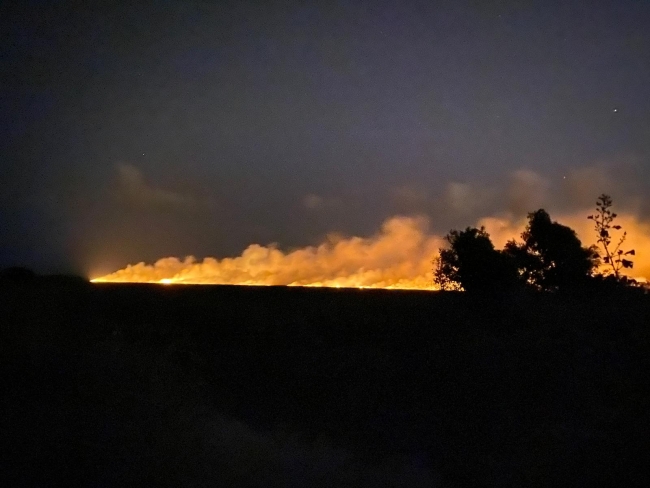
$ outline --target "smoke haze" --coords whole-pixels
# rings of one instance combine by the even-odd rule
[[[432,289],[432,261],[444,243],[444,233],[431,231],[438,210],[433,217],[417,216],[396,216],[387,219],[376,234],[369,237],[345,237],[332,232],[323,243],[285,252],[274,245],[251,244],[238,257],[226,258],[165,257],[151,264],[142,262],[130,265],[106,276],[96,277],[96,281],[127,282],[313,286],[424,289]],[[485,226],[497,248],[501,248],[508,239],[518,239],[525,226],[527,213],[541,207],[548,208],[553,219],[574,229],[586,247],[596,241],[592,221],[586,219],[588,214],[593,213],[596,197],[609,188],[618,189],[623,197],[614,202],[619,215],[617,222],[629,233],[624,249],[636,249],[635,268],[628,273],[632,277],[644,279],[650,276],[650,256],[644,250],[650,250],[650,225],[638,215],[644,201],[622,191],[625,185],[611,182],[603,168],[583,168],[562,176],[561,181],[554,183],[530,170],[522,169],[511,174],[503,187],[479,187],[464,183],[450,183],[446,192],[436,201],[420,193],[401,186],[396,193],[399,198],[424,203],[428,201],[444,211],[442,221],[452,216],[458,221],[466,219],[461,228],[470,225]],[[323,199],[309,194],[306,200],[311,208],[321,205]],[[481,215],[487,208],[491,214]]]

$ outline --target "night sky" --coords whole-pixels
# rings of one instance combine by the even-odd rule
[[[539,179],[554,198],[538,203],[551,209],[573,211],[580,206],[566,180],[591,185],[596,173],[603,183],[586,196],[592,204],[601,191],[611,192],[616,202],[633,207],[641,219],[649,219],[650,161],[650,4],[647,0],[376,2],[131,2],[137,6],[97,7],[88,2],[2,2],[0,14],[0,266],[25,265],[46,272],[107,272],[132,262],[151,261],[164,256],[234,256],[251,243],[276,243],[284,250],[319,243],[329,231],[365,236],[375,233],[385,219],[395,215],[428,215],[434,233],[474,223],[476,218],[505,211],[525,211],[512,204],[511,183],[517,174]],[[489,203],[459,213],[446,195],[467,187],[470,199],[487,191]]]

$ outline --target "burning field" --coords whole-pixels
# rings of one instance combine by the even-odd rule
[[[432,262],[445,242],[443,236],[430,233],[428,220],[423,217],[400,217],[388,218],[375,236],[343,238],[332,233],[323,244],[284,252],[273,245],[265,246],[253,243],[238,257],[220,259],[209,257],[199,260],[192,256],[183,257],[165,257],[152,264],[141,262],[106,275],[93,278],[92,282],[126,282],[130,283],[270,285],[351,288],[411,289],[429,290],[434,288],[432,277]],[[637,250],[635,265],[630,276],[644,282],[650,274],[650,253],[643,250],[650,250],[650,227],[631,214],[619,215],[620,221],[628,232],[627,246]],[[501,247],[508,240],[520,235],[525,225],[525,219],[514,219],[507,216],[481,218],[475,225],[485,226],[496,246]],[[584,245],[591,245],[595,239],[591,222],[585,218],[586,210],[557,217],[558,221],[576,230]]]
[[[395,217],[385,222],[378,235],[368,238],[339,238],[333,235],[324,243],[316,247],[308,247],[285,253],[273,246],[250,245],[239,257],[219,259],[208,257],[199,262],[192,256],[181,259],[170,257],[164,258],[151,265],[140,263],[129,266],[112,274],[94,279],[93,282],[136,282],[174,284],[221,284],[311,286],[360,288],[428,289],[432,288],[431,273],[431,262],[438,249],[443,243],[441,238],[427,234],[427,221],[422,218]]]

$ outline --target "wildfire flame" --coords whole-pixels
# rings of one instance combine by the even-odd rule
[[[427,233],[429,223],[425,218],[395,217],[385,221],[377,235],[367,238],[355,237],[345,238],[329,237],[326,243],[285,253],[273,246],[250,245],[239,257],[219,259],[208,257],[200,261],[191,256],[184,258],[166,257],[152,264],[138,263],[90,281],[97,283],[107,282],[118,283],[196,284],[271,285],[317,287],[433,290],[432,261],[445,242],[442,237]],[[637,249],[632,277],[644,283],[650,274],[650,226],[629,215],[620,215],[619,220],[628,231],[627,248]],[[476,225],[485,226],[497,248],[501,248],[507,240],[520,235],[526,223],[525,219],[515,219],[504,217],[488,217],[480,220]],[[557,220],[575,229],[586,246],[594,241],[592,223],[586,220],[584,211],[571,215],[559,216]]]

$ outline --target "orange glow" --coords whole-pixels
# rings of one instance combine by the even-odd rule
[[[191,256],[181,259],[174,257],[163,258],[152,264],[141,263],[130,265],[113,273],[93,279],[91,282],[177,284],[221,284],[267,286],[277,285],[315,287],[433,290],[432,261],[445,242],[442,237],[427,233],[428,223],[425,218],[395,217],[384,222],[379,233],[369,238],[352,237],[342,238],[332,235],[322,244],[303,248],[285,253],[273,246],[250,245],[239,257],[219,259],[208,257],[200,261]],[[650,226],[631,215],[619,215],[619,222],[628,233],[626,249],[635,248],[634,267],[628,275],[644,282],[650,275]],[[506,241],[520,235],[526,223],[525,219],[514,219],[506,215],[481,219],[476,225],[484,225],[497,248],[502,248]],[[554,219],[575,229],[585,246],[595,241],[591,220],[586,220],[587,210],[567,215],[553,215]]]
[[[442,239],[427,233],[428,222],[423,218],[395,217],[386,221],[377,235],[369,238],[352,237],[342,238],[332,235],[321,245],[308,247],[285,253],[272,246],[250,245],[239,257],[218,259],[208,257],[199,262],[192,256],[181,259],[173,257],[163,258],[153,264],[137,263],[110,274],[93,279],[94,283],[109,282],[154,283],[165,284],[201,284],[274,285],[349,288],[415,289],[433,290],[431,262],[439,247],[443,245]]]
[[[613,238],[617,241],[623,231],[627,231],[627,237],[623,249],[634,249],[637,253],[633,256],[634,268],[623,270],[623,274],[645,284],[650,274],[650,224],[644,222],[631,214],[619,212],[616,223],[622,226],[621,231],[613,231]],[[478,225],[484,225],[489,233],[496,247],[501,248],[507,240],[519,235],[526,224],[526,219],[516,220],[500,217],[490,217],[479,220]],[[596,239],[592,221],[585,218],[591,212],[586,210],[569,214],[551,214],[552,219],[570,227],[576,231],[584,246],[594,245]],[[608,267],[602,266],[601,272],[607,271]]]

